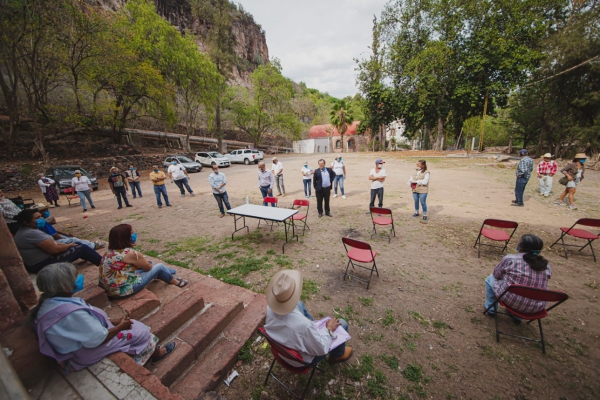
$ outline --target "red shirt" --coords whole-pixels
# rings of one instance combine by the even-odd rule
[[[552,175],[556,174],[557,170],[557,164],[554,160],[550,160],[549,163],[543,160],[538,164],[537,169],[537,173],[543,175]]]

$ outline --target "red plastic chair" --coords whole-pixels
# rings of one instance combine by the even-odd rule
[[[271,204],[274,204],[276,208],[277,206],[278,208],[278,198],[268,196],[262,199],[265,204],[266,202],[268,207],[271,207]],[[273,222],[271,221],[264,220],[264,221],[266,224],[271,226],[271,231],[273,227]],[[258,227],[259,229],[261,221],[261,220],[259,220]]]
[[[290,349],[276,342],[268,335],[263,327],[258,329],[258,333],[264,337],[270,345],[272,353],[274,357],[264,383],[266,388],[269,377],[274,377],[272,378],[297,399],[304,399],[308,393],[309,386],[314,374],[315,370],[323,371],[316,364],[305,362],[297,351]],[[285,385],[272,371],[276,361],[284,368],[294,374],[307,374],[310,370],[310,376],[301,396],[298,395]],[[286,359],[302,365],[300,367],[291,365]]]
[[[377,225],[382,226],[391,226],[390,233],[388,237],[388,243],[390,243],[392,235],[392,233],[395,238],[395,233],[394,222],[391,210],[386,208],[371,207],[370,210],[373,226],[373,231],[371,235],[371,239],[377,233],[376,228]]]
[[[506,251],[508,244],[515,232],[518,226],[518,222],[496,219],[485,219],[480,229],[479,234],[476,240],[474,247],[478,247],[478,259],[480,256],[480,252],[481,246],[485,246],[502,248],[502,253]],[[503,246],[481,243],[482,236],[493,241],[505,242]],[[502,229],[512,229],[510,234]],[[503,228],[501,229],[496,229],[487,228],[486,226],[497,228]]]
[[[555,291],[512,284],[508,287],[493,304],[484,311],[484,314],[498,304],[504,307],[508,312],[495,312],[496,338],[498,343],[500,339],[500,334],[502,334],[536,342],[542,344],[542,351],[545,355],[545,345],[541,319],[546,317],[549,311],[567,300],[569,297],[566,293],[559,291]],[[516,335],[500,331],[498,324],[498,313],[509,315],[511,314],[528,321],[528,324],[535,320],[539,321],[538,322],[541,340]],[[502,300],[507,293],[511,293],[525,298],[537,301],[554,302],[552,306],[535,313],[526,314],[515,310],[506,305]]]
[[[66,198],[67,199],[69,208],[72,206],[80,204],[80,199],[78,203],[77,201],[79,198],[79,196],[72,193],[74,192],[72,188],[66,188],[63,190]]]
[[[300,212],[292,216],[292,222],[296,221],[300,221],[304,224],[303,226],[303,230],[302,234],[304,235],[305,230],[307,227],[310,231],[310,227],[307,224],[307,220],[309,209],[309,200],[299,199],[293,201],[292,209],[299,208],[297,209],[301,209],[306,206],[306,210],[304,214],[300,213]]]
[[[367,283],[367,291],[369,288],[373,272],[376,272],[377,276],[379,276],[375,260],[377,254],[368,243],[345,237],[343,237],[342,241],[344,245],[348,259],[349,259],[344,276],[344,281],[348,276]],[[351,265],[354,270],[356,266],[370,271],[369,279],[365,279],[356,275],[348,273],[348,270]],[[369,267],[356,263],[372,263],[372,267]]]
[[[579,247],[578,245],[572,244],[565,244],[564,239],[565,235],[568,235],[578,239],[583,239],[588,242],[577,251],[582,251],[585,247],[589,246],[591,250],[594,262],[596,262],[595,254],[592,246],[592,242],[598,239],[600,234],[595,234],[583,229],[574,229],[575,225],[579,225],[591,227],[600,228],[600,219],[583,218],[578,220],[569,228],[560,227],[562,232],[560,238],[549,247],[552,248],[559,241],[561,241],[565,252],[565,258],[568,258],[567,251],[567,247]]]

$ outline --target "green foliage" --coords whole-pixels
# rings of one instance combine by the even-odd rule
[[[395,356],[390,356],[385,354],[381,354],[383,355],[380,355],[381,360],[390,368],[395,371],[397,371],[399,367],[399,361],[397,357]]]
[[[372,306],[374,302],[374,299],[371,297],[359,297],[359,301],[360,301],[362,305],[367,306]]]
[[[311,299],[313,295],[319,292],[319,288],[317,282],[313,280],[309,279],[304,279],[302,289],[301,300],[304,301]]]
[[[384,319],[383,317],[382,323],[384,327],[390,326],[391,325],[395,323],[396,321],[394,317],[394,313],[392,309],[386,309]]]
[[[408,380],[415,383],[418,383],[422,381],[424,375],[423,374],[422,367],[419,365],[415,363],[416,364],[408,364],[406,368],[402,371],[402,375]]]
[[[331,123],[340,135],[343,145],[343,138],[349,126],[354,122],[354,118],[351,110],[349,104],[343,99],[335,102],[331,111],[330,114]]]
[[[242,361],[244,363],[249,363],[253,361],[253,355],[251,350],[251,346],[253,342],[253,339],[249,339],[240,350],[238,354],[238,360]]]

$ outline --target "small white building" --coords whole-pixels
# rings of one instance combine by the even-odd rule
[[[322,138],[318,138],[306,139],[293,142],[293,147],[294,153],[303,153],[307,154],[316,153],[327,153],[331,152],[330,138],[326,137]]]
[[[395,150],[400,147],[403,144],[413,145],[413,141],[404,135],[406,128],[402,121],[398,120],[394,121],[386,126],[386,142],[389,142],[389,148],[390,150]],[[394,138],[396,143],[396,149],[392,149],[391,139]]]

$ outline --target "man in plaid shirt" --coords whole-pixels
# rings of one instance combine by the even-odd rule
[[[521,149],[519,153],[521,157],[521,159],[517,166],[516,175],[515,195],[516,199],[512,202],[511,206],[524,206],[523,197],[524,191],[533,169],[533,160],[527,155],[528,151],[525,149]]]
[[[538,164],[537,169],[537,175],[539,180],[540,186],[540,195],[547,197],[549,197],[552,188],[553,178],[552,178],[556,173],[558,168],[557,163],[553,160],[551,160],[552,155],[549,153],[547,153],[542,156],[543,160]]]
[[[539,237],[532,235],[524,235],[517,248],[518,254],[512,254],[505,256],[495,268],[492,274],[485,279],[486,285],[486,299],[484,305],[486,309],[494,304],[497,298],[499,298],[508,287],[513,284],[542,289],[547,289],[547,285],[552,273],[551,267],[543,257],[539,255],[543,247],[543,242]],[[531,300],[508,292],[502,298],[502,302],[516,311],[524,313],[534,313],[543,310],[547,302]],[[497,309],[497,305],[488,311],[489,316],[494,316]]]

